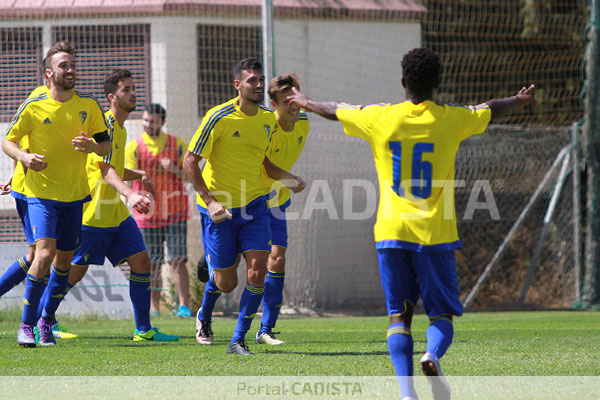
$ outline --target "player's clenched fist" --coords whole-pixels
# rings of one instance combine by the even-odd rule
[[[227,219],[233,218],[230,211],[220,203],[216,201],[212,201],[208,206],[209,215],[215,223],[219,223]]]
[[[150,208],[151,201],[148,197],[148,195],[141,195],[137,193],[132,192],[127,198],[128,204],[132,207],[138,212],[142,214],[146,214],[149,212]]]
[[[32,153],[26,153],[20,160],[25,167],[32,170],[36,171],[40,171],[46,168],[48,164],[44,160],[45,156],[43,155]]]

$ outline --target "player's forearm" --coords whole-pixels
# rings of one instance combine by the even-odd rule
[[[5,138],[2,144],[2,149],[4,152],[6,154],[14,160],[19,162],[23,160],[23,157],[27,155],[26,151],[21,150],[18,144],[9,140]]]
[[[485,102],[490,108],[492,116],[492,119],[500,117],[506,115],[510,113],[514,110],[531,102],[530,96],[522,95],[517,95],[498,99],[492,99]]]
[[[272,179],[276,180],[289,179],[291,178],[291,174],[288,172],[278,167],[269,160],[266,156],[263,162],[263,166],[264,166],[268,176]]]
[[[305,110],[315,113],[327,119],[334,120],[338,120],[336,113],[338,102],[333,101],[329,102],[317,102],[310,99],[305,106]]]
[[[127,197],[132,193],[132,189],[123,181],[114,168],[106,164],[101,163],[100,167],[103,179],[114,189],[120,194]]]
[[[184,161],[183,164],[184,170],[193,186],[196,191],[208,206],[212,202],[216,201],[208,189],[202,175],[199,165],[201,158],[188,151],[184,157]]]

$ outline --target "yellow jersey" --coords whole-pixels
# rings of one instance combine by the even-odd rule
[[[289,132],[285,131],[278,122],[277,132],[272,135],[271,144],[267,153],[267,156],[271,162],[280,168],[286,171],[290,171],[292,167],[297,160],[305,145],[307,136],[310,128],[308,118],[305,112],[300,112],[299,119],[295,124],[293,130]],[[263,168],[263,181],[267,192],[270,192],[269,208],[277,207],[283,205],[291,199],[290,190],[279,181],[274,180],[268,177],[265,170]],[[278,116],[276,110],[274,115]]]
[[[103,157],[93,153],[89,155],[86,167],[89,185],[92,196],[92,200],[84,205],[82,221],[82,225],[104,228],[118,227],[130,215],[126,206],[121,200],[120,194],[114,189],[103,179],[99,164],[101,162],[112,166],[120,177],[123,178],[125,165],[125,146],[127,137],[127,133],[124,127],[121,127],[110,109],[105,115],[107,124],[109,129],[109,134],[112,144],[111,153]]]
[[[16,198],[25,199],[24,191],[25,171],[21,162],[17,162],[14,169],[13,176],[11,184],[11,195]],[[41,94],[49,92],[49,90],[47,86],[42,85],[33,90],[28,97],[28,99],[34,97],[38,96]],[[28,136],[24,136],[19,143],[21,150],[29,150],[29,143]]]
[[[443,251],[461,247],[457,230],[454,196],[454,161],[461,141],[472,135],[484,132],[491,118],[491,111],[487,104],[476,106],[442,106],[428,100],[416,105],[409,101],[398,104],[380,104],[363,107],[340,103],[335,114],[342,123],[347,135],[359,137],[368,141],[373,151],[380,189],[380,198],[374,233],[377,248],[400,248],[418,251]]]
[[[69,100],[61,103],[51,98],[48,91],[27,99],[19,109],[8,129],[6,138],[18,144],[25,135],[29,137],[30,152],[44,155],[48,166],[42,171],[27,171],[24,184],[24,194],[29,197],[68,203],[82,201],[89,198],[89,189],[86,172],[87,153],[76,151],[71,142],[75,137],[80,136],[82,131],[91,137],[107,130],[102,109],[98,102],[92,97],[76,91]]]
[[[208,111],[190,142],[188,150],[192,153],[207,159],[202,175],[207,187],[212,193],[216,200],[228,208],[237,208],[242,207],[261,196],[268,194],[262,183],[262,166],[272,135],[278,129],[273,111],[261,106],[253,117],[245,114],[240,110],[237,97],[227,102],[213,108]],[[200,207],[206,208],[206,204],[198,194],[197,202]]]

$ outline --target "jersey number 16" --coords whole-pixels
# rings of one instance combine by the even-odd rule
[[[411,192],[413,196],[425,199],[431,195],[432,189],[432,173],[433,167],[430,161],[422,161],[423,153],[432,153],[434,150],[434,143],[416,143],[413,148],[412,155]],[[402,142],[398,141],[391,141],[388,146],[392,152],[393,168],[393,182],[392,189],[399,197],[405,197],[405,193],[404,189],[401,185],[402,178]]]

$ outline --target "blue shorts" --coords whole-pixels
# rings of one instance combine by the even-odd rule
[[[123,263],[125,259],[145,251],[144,242],[140,231],[131,215],[126,219],[117,227],[103,228],[82,225],[81,234],[81,242],[72,259],[72,264],[81,266],[94,265],[104,265],[105,257],[115,266]]]
[[[74,251],[78,246],[79,238],[82,221],[82,211],[83,201],[79,201],[67,203],[37,198],[27,198],[28,215],[35,243],[41,239],[56,239],[56,250],[65,251]]]
[[[269,214],[271,230],[272,245],[287,248],[288,240],[287,225],[287,221],[285,218],[285,210],[290,204],[290,200],[280,206],[271,208],[269,210]]]
[[[187,260],[187,220],[182,220],[162,227],[154,228],[140,228],[149,256],[153,265],[157,265],[162,264],[165,260],[170,263],[177,259]],[[167,248],[167,259],[164,255],[164,245],[165,241]]]
[[[22,223],[23,229],[27,242],[28,246],[35,244],[35,242],[32,231],[30,221],[28,215],[28,208],[26,199],[20,198],[15,197],[16,207],[17,211]]]
[[[463,308],[459,298],[459,293],[454,250],[435,252],[419,252],[402,249],[389,248],[377,250],[378,254],[381,281],[385,296],[388,315],[399,315],[405,311],[405,301],[407,301],[415,305],[421,296],[426,313],[431,318],[446,314],[460,316],[463,312]]]
[[[258,250],[271,251],[271,238],[270,221],[265,197],[260,197],[244,207],[245,213],[242,213],[241,208],[236,208],[228,210],[232,213],[232,218],[219,223],[214,223],[208,215],[206,209],[198,207],[201,217],[204,250],[210,267],[216,269],[225,269],[234,265],[239,254],[251,250]],[[252,219],[248,218],[248,214]]]

